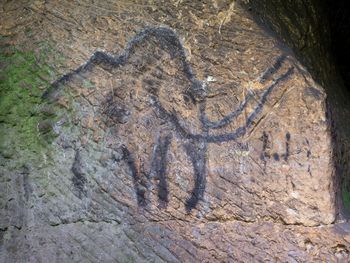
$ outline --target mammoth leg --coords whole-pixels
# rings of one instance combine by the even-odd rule
[[[184,145],[186,152],[190,159],[192,163],[194,172],[194,179],[195,181],[193,190],[189,199],[187,199],[185,205],[187,213],[190,213],[192,209],[196,207],[198,201],[203,199],[205,189],[206,185],[206,161],[207,143],[203,141],[193,141]]]
[[[137,202],[139,206],[143,206],[147,205],[145,196],[146,192],[147,188],[148,189],[146,180],[141,177],[136,165],[134,156],[124,144],[122,147],[123,157],[124,159],[127,163],[131,172],[133,179],[134,188],[136,193],[137,198]]]
[[[168,186],[166,177],[167,163],[167,154],[171,141],[171,135],[168,135],[164,137],[160,137],[157,142],[152,165],[152,170],[155,171],[156,175],[156,179],[158,182],[158,193],[159,207],[163,208],[166,207],[169,201],[168,198]]]

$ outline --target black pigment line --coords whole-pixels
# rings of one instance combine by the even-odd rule
[[[237,109],[229,114],[219,121],[215,122],[210,121],[204,114],[203,118],[203,122],[208,128],[215,129],[222,128],[232,123],[233,119],[237,117],[245,108],[250,101],[254,96],[254,94],[250,93],[249,93],[241,103]],[[281,68],[283,62],[285,61],[286,57],[285,55],[281,55],[280,58],[279,56],[273,66],[266,70],[262,78],[260,79],[265,79],[272,76],[275,73]],[[262,83],[266,81],[261,82]]]
[[[190,139],[191,136],[187,129],[182,126],[179,121],[175,113],[170,113],[164,109],[159,100],[158,97],[154,96],[151,96],[153,106],[154,106],[160,115],[161,117],[166,119],[175,126],[176,132],[177,130],[178,135],[185,139]]]
[[[144,188],[148,188],[147,187],[146,183],[142,180],[141,179],[137,171],[134,158],[132,154],[124,144],[122,147],[123,157],[126,161],[130,169],[133,180],[134,187],[137,197],[137,202],[139,206],[145,206],[146,204],[145,192],[146,192]]]
[[[75,70],[63,76],[52,84],[53,89],[59,89],[60,84],[64,84],[71,80],[74,75],[90,70],[93,65],[104,63],[114,67],[118,67],[125,64],[134,48],[143,41],[152,36],[158,39],[163,49],[169,53],[173,57],[179,57],[182,62],[183,67],[183,71],[187,78],[191,81],[193,90],[192,94],[197,94],[198,97],[202,95],[197,93],[203,89],[203,84],[195,78],[190,65],[187,60],[184,48],[175,32],[169,28],[163,27],[147,27],[135,35],[128,43],[122,54],[116,57],[113,56],[100,51],[95,52],[93,56],[84,64]],[[244,135],[247,129],[253,122],[256,117],[261,111],[266,101],[268,96],[277,85],[278,84],[288,78],[293,72],[293,68],[290,68],[287,73],[284,74],[278,79],[266,90],[257,106],[248,118],[245,125],[230,133],[219,135],[192,134],[185,129],[180,123],[175,114],[167,112],[161,105],[157,97],[153,97],[155,102],[154,104],[158,109],[161,112],[167,116],[169,120],[173,123],[183,137],[198,140],[205,140],[210,143],[219,143],[234,140]],[[219,127],[225,125],[241,111],[240,107],[232,113],[232,116],[228,116],[219,122]],[[277,60],[273,66],[274,70],[270,70],[271,74],[279,69],[286,56],[282,55]],[[52,90],[44,93],[43,96],[45,98],[49,96]],[[201,121],[209,122],[204,116]],[[247,105],[243,103],[242,105],[243,109]],[[203,126],[206,126],[204,122]]]
[[[246,122],[246,127],[250,126],[253,122],[256,117],[261,111],[264,105],[267,101],[268,96],[279,83],[284,81],[289,78],[289,76],[293,73],[294,69],[293,68],[289,68],[288,71],[275,81],[264,93],[260,101],[254,111],[251,113]]]
[[[168,151],[171,141],[171,135],[169,135],[164,138],[160,138],[157,146],[156,153],[156,160],[155,165],[156,165],[155,169],[157,174],[157,179],[159,180],[158,187],[158,193],[159,205],[162,207],[166,207],[169,201],[168,198],[168,187],[166,178],[167,164],[167,155]]]
[[[278,153],[274,153],[273,156],[275,161],[279,161],[280,160],[279,155]]]
[[[164,109],[159,100],[156,96],[152,96],[153,100],[153,104],[158,110],[162,115],[172,122],[178,132],[183,138],[197,140],[203,140],[209,143],[219,143],[234,140],[244,135],[249,127],[253,124],[254,120],[257,116],[262,110],[264,105],[267,101],[268,97],[274,89],[276,87],[282,82],[286,81],[292,74],[294,72],[294,68],[289,68],[287,72],[285,73],[272,84],[270,85],[264,93],[253,112],[249,115],[245,124],[234,131],[230,133],[223,134],[217,135],[193,134],[189,132],[186,128],[182,126],[176,115],[168,112]]]
[[[267,152],[267,148],[269,143],[268,134],[264,131],[263,130],[263,134],[261,138],[261,139],[263,143],[262,152],[260,156],[260,158],[263,162],[264,166],[264,171],[266,171],[267,160],[270,156]]]
[[[266,82],[267,80],[268,79],[281,68],[283,63],[285,60],[287,56],[284,54],[282,54],[282,55],[278,57],[274,64],[274,65],[264,72],[263,76],[261,77],[260,82],[262,84]]]
[[[253,94],[248,94],[244,101],[240,103],[239,107],[234,111],[229,114],[219,121],[215,122],[209,120],[206,115],[204,115],[202,121],[207,128],[213,129],[217,129],[222,128],[232,123],[233,119],[237,117],[242,112],[253,97]]]
[[[263,144],[263,150],[262,148],[263,153],[265,153],[267,148],[268,142],[268,136],[266,132],[264,130],[262,138]]]
[[[195,142],[185,144],[184,146],[187,154],[189,156],[193,166],[195,183],[190,198],[186,200],[185,206],[187,213],[190,213],[193,208],[195,208],[198,202],[203,199],[204,193],[206,186],[206,160],[207,144],[204,142],[199,142],[193,141]]]
[[[81,199],[84,194],[86,196],[87,193],[85,187],[86,182],[87,184],[87,179],[86,179],[82,170],[82,163],[80,153],[77,149],[75,156],[73,164],[71,168],[72,174],[73,172],[72,182],[74,187],[77,192],[79,198]]]
[[[264,131],[262,136],[261,138],[263,143],[262,152],[260,158],[261,160],[265,160],[265,157],[269,156],[268,155],[266,151],[267,150],[268,142],[269,142],[268,140],[268,136],[266,132]]]
[[[291,136],[289,132],[287,132],[286,135],[286,153],[284,155],[284,160],[287,161],[290,155],[290,144]]]
[[[182,65],[182,69],[185,75],[192,83],[193,88],[195,92],[202,91],[203,87],[199,81],[195,77],[192,71],[192,69],[186,58],[185,50],[177,34],[171,29],[164,27],[147,27],[140,31],[130,40],[122,53],[117,57],[101,51],[96,51],[85,63],[74,70],[64,75],[51,84],[51,89],[47,90],[43,95],[43,98],[49,98],[51,94],[59,90],[61,86],[72,80],[73,76],[79,74],[86,72],[92,69],[93,66],[101,64],[109,65],[115,68],[125,65],[130,55],[134,50],[136,46],[151,37],[155,37],[158,41],[164,51],[168,52],[172,59],[178,57],[181,61]]]
[[[307,157],[308,159],[311,155],[311,151],[309,150],[307,150]]]
[[[247,119],[245,124],[232,132],[218,135],[208,135],[209,129],[216,129],[224,127],[228,125],[246,108],[248,103],[253,98],[252,94],[248,94],[244,101],[240,103],[239,107],[221,120],[217,122],[213,122],[208,119],[205,114],[205,105],[206,91],[202,82],[196,79],[191,67],[187,60],[185,50],[177,34],[171,29],[164,27],[147,27],[136,34],[127,44],[125,50],[117,57],[101,51],[96,52],[82,65],[53,82],[50,89],[43,94],[43,98],[49,98],[56,94],[64,84],[72,80],[74,76],[91,70],[94,66],[104,64],[113,68],[117,68],[126,64],[131,54],[135,52],[135,48],[152,37],[156,39],[161,48],[169,54],[172,59],[176,57],[179,58],[182,64],[182,70],[187,79],[191,82],[191,88],[185,92],[192,100],[195,103],[199,102],[199,117],[202,124],[202,131],[198,134],[193,134],[186,129],[179,120],[175,113],[166,111],[155,94],[151,95],[154,107],[160,114],[164,118],[174,125],[177,134],[188,142],[184,146],[187,154],[191,160],[194,172],[195,184],[190,197],[186,202],[186,209],[188,213],[197,205],[198,201],[203,199],[206,183],[206,162],[207,144],[225,142],[233,140],[244,135],[249,128],[260,113],[270,94],[278,84],[286,80],[293,72],[293,68],[291,68],[267,88],[258,102],[256,106]],[[159,180],[158,191],[159,202],[168,203],[168,188],[166,180],[167,161],[166,158],[171,139],[169,135],[159,141],[155,153],[155,169]],[[123,157],[126,161],[130,169],[137,198],[138,205],[142,206],[146,205],[146,200],[145,195],[148,188],[146,180],[143,180],[137,170],[134,158],[131,152],[123,145]],[[264,73],[260,80],[263,83],[281,68],[286,56],[282,55],[277,60],[272,67]],[[73,165],[72,170],[76,178],[80,178],[81,174],[78,165]],[[286,153],[285,159],[289,157],[289,146],[290,134],[287,138]],[[78,184],[78,188],[85,188]],[[84,182],[85,177],[79,180]],[[76,155],[77,161],[80,155]]]
[[[255,119],[257,116],[262,110],[264,105],[267,101],[267,99],[270,94],[276,86],[282,82],[283,82],[289,78],[292,74],[294,72],[294,68],[289,68],[287,72],[284,74],[272,84],[270,86],[264,93],[257,105],[253,111],[248,117],[246,122],[244,126],[237,128],[234,132],[220,135],[210,135],[205,138],[208,143],[210,143],[215,142],[213,143],[225,142],[237,139],[237,138],[242,136],[246,133],[247,129],[248,128],[253,124]],[[197,134],[192,137],[196,138]]]

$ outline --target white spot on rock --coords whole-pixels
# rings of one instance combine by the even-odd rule
[[[212,76],[208,76],[206,80],[208,82],[214,82],[218,80],[216,78]]]

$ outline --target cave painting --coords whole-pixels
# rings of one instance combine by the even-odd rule
[[[276,152],[271,155],[267,149],[268,149],[271,143],[269,139],[269,138],[268,134],[264,131],[261,137],[261,140],[263,144],[262,147],[262,151],[260,157],[260,158],[263,162],[264,166],[264,171],[266,171],[267,160],[271,158],[272,156],[275,161],[280,161],[280,159],[282,159],[287,162],[290,155],[290,147],[291,135],[288,131],[285,135],[285,153],[281,154],[280,154]],[[308,156],[309,158],[309,153]]]
[[[103,65],[112,68],[122,68],[128,65],[130,59],[135,49],[153,39],[160,49],[169,54],[171,60],[176,58],[179,62],[179,70],[184,78],[189,82],[189,88],[183,91],[184,95],[196,106],[200,127],[199,132],[192,132],[184,123],[175,112],[167,109],[159,98],[159,87],[151,81],[145,81],[148,86],[156,86],[148,89],[148,93],[151,103],[152,112],[156,112],[156,116],[168,125],[168,130],[158,126],[159,135],[155,141],[152,153],[145,158],[143,151],[133,149],[127,142],[122,145],[122,155],[129,168],[137,198],[138,206],[147,206],[147,191],[149,190],[151,177],[157,179],[158,198],[160,207],[166,207],[169,201],[167,178],[167,155],[171,142],[175,137],[180,140],[185,153],[193,166],[194,186],[185,203],[185,207],[188,214],[203,198],[206,186],[207,164],[207,152],[208,144],[233,141],[246,134],[260,115],[266,102],[273,91],[293,74],[294,68],[290,67],[284,73],[274,76],[281,68],[287,56],[282,54],[270,68],[265,71],[259,79],[259,83],[263,85],[273,76],[273,81],[269,83],[257,101],[253,94],[249,93],[241,103],[227,115],[218,121],[211,121],[206,114],[206,87],[203,82],[197,79],[186,57],[185,50],[177,34],[171,29],[164,27],[147,27],[139,32],[130,40],[122,53],[117,57],[101,51],[95,52],[84,64],[53,82],[51,89],[44,93],[43,97],[48,98],[71,80],[75,75],[88,72],[97,65]],[[106,99],[104,107],[104,113],[119,120],[115,125],[124,126],[129,120],[130,112],[125,108],[119,106],[111,100]],[[252,103],[256,106],[249,112],[244,124],[232,131],[212,134],[211,131],[227,128],[247,107],[248,103]],[[286,153],[281,157],[288,160],[290,135],[288,132],[286,138]],[[263,140],[267,145],[267,134]],[[265,159],[264,152],[261,158]]]

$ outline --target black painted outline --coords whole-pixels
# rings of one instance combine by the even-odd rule
[[[182,64],[182,70],[186,77],[191,83],[191,88],[187,92],[194,103],[199,103],[199,117],[202,124],[202,133],[198,134],[192,134],[182,126],[178,118],[174,113],[166,111],[162,106],[157,96],[152,95],[153,105],[161,114],[173,124],[178,136],[188,141],[184,145],[185,150],[191,161],[194,169],[195,185],[190,197],[186,202],[186,208],[187,212],[191,211],[203,197],[206,184],[206,155],[208,143],[219,143],[231,141],[243,136],[262,110],[269,96],[276,86],[285,81],[294,73],[294,67],[290,68],[270,85],[262,95],[255,108],[248,117],[245,124],[232,132],[218,135],[209,135],[208,130],[222,128],[230,124],[244,109],[253,97],[253,94],[248,94],[238,108],[219,121],[215,122],[209,120],[205,113],[206,103],[205,105],[206,91],[202,82],[198,80],[193,72],[191,67],[186,58],[185,50],[177,34],[172,29],[165,27],[147,27],[140,31],[130,40],[122,53],[118,56],[114,56],[101,51],[96,51],[84,64],[53,82],[50,89],[43,94],[43,98],[49,99],[55,96],[62,86],[72,80],[74,76],[91,70],[94,66],[103,64],[116,68],[120,67],[126,64],[130,55],[137,45],[151,37],[155,37],[163,50],[169,53],[172,59],[178,57]],[[161,202],[168,203],[168,197],[166,179],[166,156],[170,143],[170,139],[163,142],[158,142],[156,154],[164,156],[156,156],[157,161],[155,163],[157,178],[159,179],[158,192],[158,197]],[[137,201],[139,205],[146,205],[145,193],[147,188],[147,183],[140,176],[137,171],[133,154],[123,145],[123,155],[131,171],[137,196]],[[260,83],[264,83],[274,74],[280,69],[287,57],[283,55],[276,60],[273,66],[266,71],[260,79]],[[148,181],[149,176],[145,175]]]
[[[164,138],[160,137],[158,140],[155,151],[155,157],[152,164],[152,170],[155,170],[156,176],[156,180],[158,180],[158,193],[159,207],[163,208],[166,207],[168,202],[169,202],[168,195],[168,187],[166,178],[167,166],[167,155],[168,151],[171,141],[171,135],[168,135]]]
[[[87,195],[87,190],[86,192],[85,186],[87,182],[87,180],[82,170],[82,166],[81,157],[79,150],[76,150],[73,165],[72,163],[71,172],[73,173],[72,182],[75,190],[76,190],[77,195],[81,200],[82,198],[82,197]]]
[[[124,144],[122,147],[123,159],[126,160],[130,170],[133,179],[134,189],[136,193],[137,198],[137,202],[139,206],[146,206],[147,202],[145,197],[146,191],[148,188],[147,182],[141,178],[137,170],[134,157],[133,155]]]

